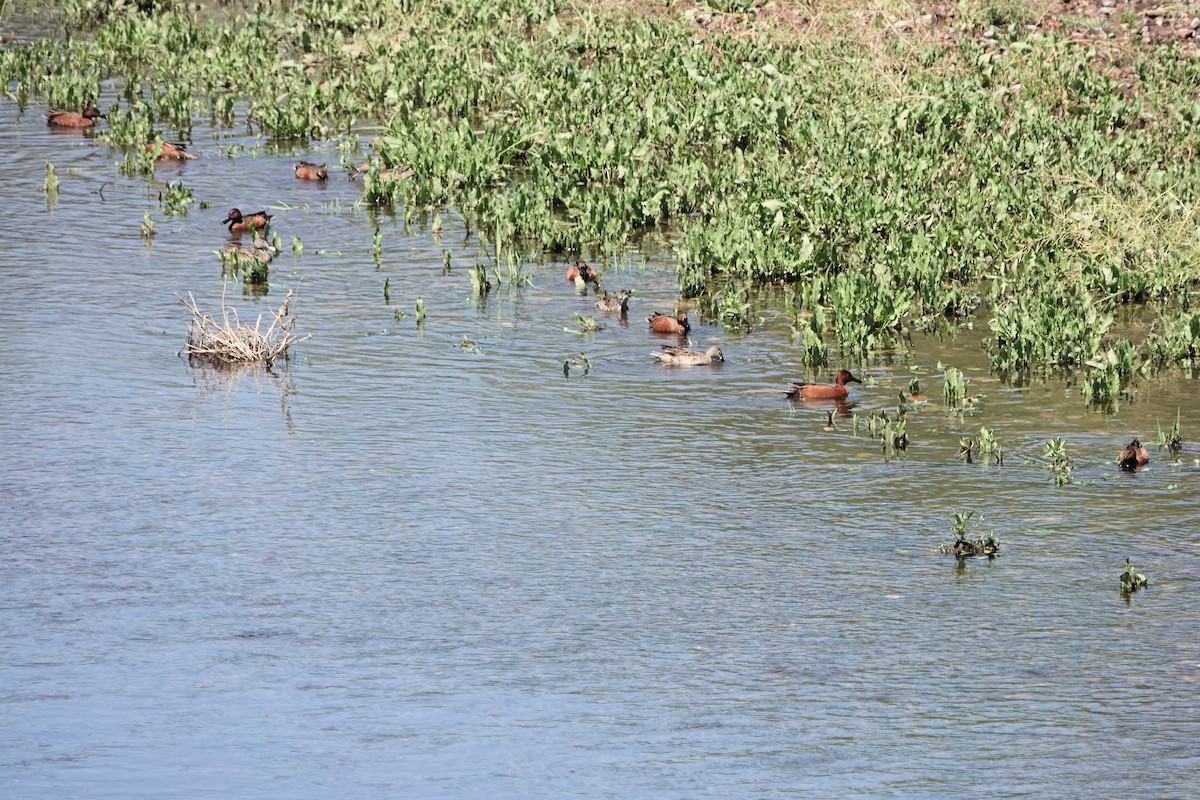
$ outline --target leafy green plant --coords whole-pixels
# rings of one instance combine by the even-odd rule
[[[974,510],[963,513],[954,513],[952,517],[952,532],[955,537],[954,541],[940,545],[937,549],[939,553],[953,555],[960,560],[970,557],[985,556],[991,559],[998,555],[999,543],[993,532],[971,539],[970,521],[976,515]]]
[[[943,396],[945,405],[950,409],[957,409],[963,407],[966,396],[966,382],[961,370],[953,367],[944,367],[944,381]]]
[[[181,181],[169,182],[166,193],[160,193],[160,200],[163,207],[163,211],[167,216],[186,215],[188,211],[188,206],[196,201],[193,192]]]
[[[1180,409],[1177,408],[1177,416],[1173,425],[1169,431],[1164,433],[1160,423],[1156,422],[1158,434],[1155,444],[1166,447],[1174,458],[1182,448],[1183,442],[1181,428],[1181,424]]]
[[[45,175],[43,183],[43,190],[48,197],[57,195],[59,184],[59,180],[56,174],[54,166],[50,161],[45,161]]]
[[[1047,468],[1055,485],[1061,486],[1071,483],[1072,465],[1067,455],[1064,440],[1060,438],[1054,438],[1047,441],[1044,454],[1049,461]]]

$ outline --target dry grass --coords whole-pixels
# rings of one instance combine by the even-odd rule
[[[190,292],[186,299],[177,294],[181,303],[192,313],[185,350],[189,358],[221,366],[248,364],[270,365],[279,358],[286,358],[288,349],[293,345],[310,337],[297,337],[293,331],[295,319],[289,310],[294,291],[289,289],[283,304],[275,311],[268,328],[262,329],[263,317],[261,313],[253,326],[241,323],[236,311],[224,302],[227,284],[222,293],[220,320],[201,311]]]

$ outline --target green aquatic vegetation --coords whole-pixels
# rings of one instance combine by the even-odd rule
[[[493,287],[491,282],[488,276],[488,272],[485,266],[477,262],[476,264],[467,271],[471,282],[471,293],[473,297],[484,297],[489,294]]]
[[[569,357],[563,361],[562,370],[564,378],[569,378],[571,373],[572,368],[582,368],[581,376],[585,377],[590,373],[591,363],[586,353],[580,352],[578,356]]]
[[[1134,375],[1137,370],[1136,360],[1137,356],[1136,349],[1128,339],[1121,338],[1101,353],[1088,361],[1081,386],[1081,392],[1086,403],[1110,413],[1115,413],[1119,408],[1119,400],[1130,396],[1130,387]]]
[[[564,331],[579,334],[587,334],[594,333],[604,328],[602,327],[593,316],[576,313],[574,315],[576,323],[579,327],[576,329],[564,328]]]
[[[196,199],[191,189],[184,184],[182,180],[168,183],[166,193],[160,193],[160,201],[162,205],[164,214],[168,216],[182,216],[188,214],[188,208]]]
[[[1153,443],[1159,446],[1166,447],[1174,458],[1182,448],[1183,442],[1181,427],[1180,409],[1177,408],[1177,416],[1175,421],[1169,431],[1164,432],[1160,424],[1156,419],[1156,425],[1158,434],[1157,438]]]
[[[753,309],[748,288],[743,284],[731,281],[715,298],[714,307],[715,315],[724,327],[731,330],[744,331],[749,331],[753,323]]]
[[[373,253],[377,261],[381,254],[382,232],[379,226],[377,224],[374,229],[373,238]]]
[[[43,184],[43,190],[47,197],[52,197],[57,195],[59,184],[59,180],[52,162],[45,161],[45,172]]]
[[[423,327],[426,317],[425,303],[422,297],[418,297],[415,304],[416,320],[418,327]]]
[[[390,305],[390,277],[385,278],[383,286],[383,296],[385,305]]]
[[[1066,453],[1065,444],[1063,438],[1054,438],[1047,441],[1044,454],[1048,461],[1046,468],[1050,473],[1052,479],[1056,486],[1062,486],[1071,483],[1072,464]]]
[[[992,533],[971,538],[970,522],[975,514],[975,510],[964,513],[954,513],[952,517],[952,532],[955,537],[954,541],[940,545],[936,551],[942,554],[950,554],[961,560],[969,557],[986,556],[990,559],[998,555],[999,543]]]
[[[1200,281],[1194,220],[1200,207],[1199,129],[1194,94],[1200,67],[1169,52],[1129,56],[1140,90],[1123,93],[1088,41],[1022,26],[1032,6],[1019,0],[976,0],[960,8],[960,26],[998,26],[987,42],[970,35],[916,48],[908,36],[808,36],[797,42],[709,30],[698,47],[694,25],[663,15],[616,15],[549,0],[395,0],[318,0],[266,4],[236,15],[195,13],[185,4],[161,3],[148,15],[131,3],[65,0],[69,36],[60,42],[11,45],[0,51],[0,79],[14,96],[77,109],[104,86],[123,95],[125,108],[111,121],[113,147],[131,153],[148,141],[133,125],[185,132],[203,113],[224,126],[249,125],[274,138],[327,137],[365,120],[382,121],[364,197],[421,212],[456,210],[490,245],[504,250],[619,253],[642,232],[673,229],[682,296],[734,299],[730,286],[816,285],[842,352],[861,357],[896,345],[896,333],[911,321],[961,315],[990,299],[993,313],[992,365],[1004,374],[1083,364],[1103,351],[1112,304],[1154,298],[1178,301]],[[1182,312],[1170,311],[1149,347],[1158,364],[1194,357],[1195,346],[1167,335]],[[755,10],[755,0],[713,0],[722,9]],[[752,309],[729,316],[734,328],[755,317]]]
[[[1119,578],[1121,592],[1127,595],[1137,591],[1148,586],[1148,578],[1143,574],[1137,573],[1132,566],[1130,559],[1126,558],[1126,568]]]
[[[982,425],[975,437],[974,442],[979,451],[982,455],[989,456],[993,458],[996,465],[1003,466],[1003,447],[995,440],[994,430]]]
[[[943,394],[944,402],[948,409],[961,409],[966,401],[966,381],[961,370],[953,367],[944,367],[944,381]]]
[[[473,354],[482,354],[483,350],[480,345],[465,335],[464,335],[461,341],[453,346]]]
[[[1160,315],[1156,322],[1156,330],[1152,331],[1146,342],[1150,361],[1159,365],[1182,362],[1194,364],[1200,359],[1200,311],[1180,313],[1176,316]]]
[[[150,214],[149,210],[146,210],[142,221],[140,225],[140,231],[142,238],[149,243],[156,233],[155,226]]]
[[[294,235],[292,242],[292,251],[294,255],[298,257],[302,255],[303,249],[303,244],[301,239],[298,235]]]

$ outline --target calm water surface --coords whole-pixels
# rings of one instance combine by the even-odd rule
[[[113,797],[714,798],[749,797],[1195,797],[1200,778],[1199,450],[1190,442],[1177,465],[1155,447],[1150,470],[1126,476],[1111,463],[1121,444],[1181,415],[1185,438],[1200,435],[1196,381],[1179,373],[1148,379],[1115,417],[1087,412],[1075,387],[1055,379],[1016,389],[988,376],[980,329],[915,339],[903,355],[863,365],[856,412],[889,408],[914,375],[940,400],[940,361],[962,368],[983,400],[975,414],[948,416],[937,401],[910,416],[908,457],[890,462],[845,418],[828,434],[822,408],[793,408],[777,390],[805,374],[783,321],[735,336],[693,313],[695,345],[720,344],[729,361],[719,369],[668,370],[652,362],[644,316],[675,301],[670,249],[652,244],[602,267],[606,287],[636,289],[629,321],[586,336],[564,331],[595,302],[563,281],[564,263],[532,264],[533,286],[472,301],[467,273],[480,249],[455,214],[443,215],[441,235],[368,210],[342,171],[321,187],[293,179],[296,157],[338,164],[335,150],[275,151],[254,138],[195,130],[198,160],[143,182],[118,175],[118,154],[80,134],[49,131],[39,113],[0,101],[0,149],[9,154],[0,202],[10,215],[0,247],[0,791],[11,798]],[[270,310],[294,287],[299,333],[312,335],[277,372],[196,370],[179,358],[188,317],[175,292],[216,311],[221,297],[221,220],[229,207],[272,209],[285,244],[264,299],[229,293],[244,320]],[[1000,559],[959,566],[933,549],[950,538],[949,514],[973,508],[1004,543]],[[990,425],[1008,452],[1004,468],[955,461],[957,437]],[[1056,489],[1040,462],[1045,439],[1065,436],[1077,483]],[[183,180],[209,207],[165,219],[157,199],[167,180]],[[1151,577],[1151,588],[1125,602],[1116,589],[1126,556]],[[53,205],[40,193],[45,160],[53,161],[62,184]],[[562,361],[584,352],[592,369],[563,378]],[[137,227],[149,209],[158,233],[147,247]],[[380,265],[371,256],[375,224],[384,231]],[[414,316],[418,296],[429,312],[423,329]],[[221,149],[239,143],[252,151],[228,158]]]

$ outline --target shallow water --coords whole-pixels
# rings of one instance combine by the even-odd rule
[[[368,210],[341,171],[323,187],[294,180],[294,159],[339,162],[333,149],[273,152],[255,138],[195,130],[199,161],[160,171],[158,184],[119,176],[116,153],[80,134],[49,131],[39,113],[0,100],[0,148],[18,154],[0,187],[0,203],[20,220],[0,237],[0,479],[0,792],[7,797],[736,797],[1193,796],[1200,774],[1198,555],[1200,516],[1195,443],[1175,465],[1156,447],[1149,470],[1122,475],[1111,459],[1133,434],[1148,440],[1181,409],[1185,438],[1200,429],[1195,380],[1175,373],[1146,380],[1116,416],[1087,412],[1076,388],[1054,379],[1015,389],[989,376],[980,329],[914,339],[905,354],[861,367],[856,412],[889,408],[914,375],[934,402],[909,416],[910,451],[892,462],[846,417],[826,433],[824,408],[792,407],[777,390],[804,373],[782,320],[736,336],[693,313],[695,345],[720,344],[728,360],[721,368],[669,369],[654,363],[643,317],[675,302],[670,248],[650,245],[602,268],[606,287],[636,289],[627,327],[609,316],[595,335],[564,332],[595,301],[562,280],[566,261],[532,265],[534,285],[473,301],[467,272],[480,247],[454,214],[444,215],[441,235]],[[220,222],[229,207],[272,209],[284,244],[265,299],[229,295],[247,320],[297,289],[298,333],[312,335],[277,372],[197,370],[179,357],[188,316],[174,295],[192,292],[212,312],[221,301]],[[933,549],[950,538],[950,513],[974,509],[1003,542],[1001,558],[958,565]],[[941,405],[940,361],[963,369],[982,401],[974,414],[947,415]],[[956,461],[957,437],[989,425],[1007,450],[1004,467]],[[164,219],[157,200],[165,180],[181,180],[211,207]],[[1055,488],[1039,460],[1048,437],[1065,437],[1076,483]],[[1126,602],[1116,588],[1127,555],[1152,585]],[[52,206],[40,192],[46,159],[54,162],[62,184]],[[562,362],[584,352],[592,367],[563,378]],[[137,230],[148,209],[158,232],[148,247]],[[371,257],[375,223],[384,231],[380,266]],[[236,143],[252,149],[231,159],[220,148]],[[428,308],[423,328],[414,319],[418,296]]]

